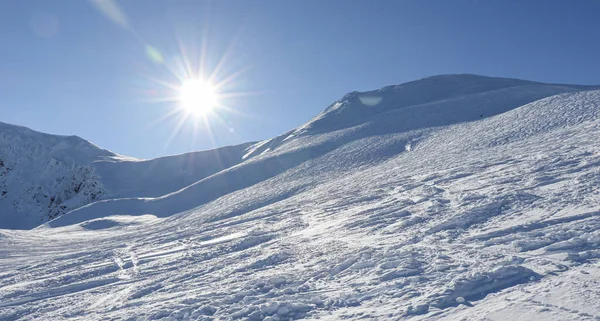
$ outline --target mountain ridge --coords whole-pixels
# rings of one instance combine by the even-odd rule
[[[343,146],[366,137],[375,137],[379,135],[399,134],[406,133],[401,144],[401,149],[380,150],[376,152],[384,156],[374,156],[382,159],[405,151],[405,145],[417,145],[420,135],[419,130],[480,119],[480,113],[484,110],[487,117],[502,113],[538,99],[562,93],[576,91],[579,87],[574,88],[542,84],[540,85],[524,81],[525,85],[488,90],[489,86],[483,86],[477,93],[439,100],[423,104],[398,108],[384,106],[385,112],[372,114],[367,118],[360,118],[357,125],[339,129],[335,127],[331,130],[323,132],[313,132],[298,134],[298,130],[286,133],[273,139],[260,142],[248,148],[242,163],[214,174],[170,194],[151,199],[146,198],[140,199],[131,198],[109,200],[77,210],[62,219],[50,222],[48,226],[59,226],[76,223],[81,220],[97,218],[111,212],[138,215],[150,213],[162,217],[189,210],[215,200],[225,195],[271,179],[306,162],[330,153]],[[302,132],[311,125],[311,121],[299,127]],[[356,105],[357,101],[353,101],[354,107],[367,108],[372,106]],[[500,79],[502,83],[515,80]],[[492,82],[495,78],[482,77]],[[362,157],[370,153],[364,150]]]
[[[233,191],[261,182],[315,157],[322,155],[362,137],[408,131],[447,125],[458,122],[471,121],[501,113],[538,99],[566,92],[595,89],[600,86],[559,85],[507,78],[488,77],[469,74],[453,74],[432,76],[398,85],[387,86],[377,90],[348,93],[306,123],[277,137],[256,143],[252,142],[210,150],[143,160],[123,156],[101,148],[77,136],[69,136],[45,134],[20,126],[0,122],[0,159],[17,148],[8,143],[18,132],[26,142],[20,144],[43,154],[37,164],[28,164],[32,168],[43,168],[37,175],[48,180],[40,185],[25,170],[18,175],[12,170],[19,161],[4,159],[4,163],[11,164],[11,174],[2,174],[0,204],[5,214],[0,216],[0,228],[4,216],[11,216],[10,221],[19,221],[18,212],[29,217],[23,226],[31,227],[98,200],[116,200],[122,198],[161,198],[181,190],[194,190],[201,186],[201,195],[215,195],[202,198],[207,202]],[[15,192],[9,190],[9,176],[17,177],[22,186]],[[141,211],[154,201],[131,199],[125,202],[139,203],[137,211]],[[184,210],[200,204],[181,206],[190,202],[183,201],[169,207]],[[407,138],[406,144],[414,144],[417,138]],[[32,208],[29,203],[35,198],[37,205]],[[421,113],[436,117],[422,117]],[[303,143],[301,150],[294,148]],[[333,141],[331,135],[338,135]],[[27,156],[32,160],[37,156]],[[235,165],[249,163],[241,167]]]

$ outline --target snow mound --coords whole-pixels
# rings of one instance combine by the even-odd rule
[[[80,224],[81,227],[87,230],[98,230],[107,229],[115,227],[120,227],[129,226],[147,223],[155,221],[156,217],[152,215],[143,215],[134,217],[127,215],[122,216],[118,215],[115,215],[103,218],[87,221]]]

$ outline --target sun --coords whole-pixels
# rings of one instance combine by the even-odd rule
[[[187,79],[183,81],[179,90],[179,100],[182,108],[189,114],[197,116],[203,116],[215,109],[218,104],[218,94],[216,88],[208,82],[201,79]]]
[[[156,103],[168,108],[168,110],[150,123],[148,127],[167,121],[173,125],[173,129],[165,144],[166,148],[174,138],[184,131],[190,136],[193,144],[197,139],[208,140],[216,147],[215,134],[240,136],[234,127],[241,118],[250,118],[250,116],[240,110],[238,106],[233,106],[244,102],[241,97],[258,94],[256,92],[240,91],[247,82],[238,82],[239,77],[245,73],[248,68],[239,64],[229,65],[229,59],[234,56],[234,42],[228,46],[225,52],[212,52],[212,48],[206,41],[199,44],[186,44],[175,34],[176,41],[179,50],[172,53],[163,53],[149,44],[145,44],[147,57],[156,65],[158,74],[147,75],[151,87],[142,90],[149,102]],[[205,40],[209,37],[198,37]]]

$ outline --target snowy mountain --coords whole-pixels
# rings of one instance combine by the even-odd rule
[[[369,92],[348,94],[301,127],[265,142],[233,148],[231,164],[198,174],[191,182],[172,179],[172,187],[156,190],[147,187],[162,180],[147,176],[138,187],[122,174],[137,178],[146,170],[124,169],[139,163],[99,149],[85,161],[110,196],[78,208],[30,231],[0,230],[0,319],[173,320],[411,319],[418,320],[532,320],[592,320],[600,318],[598,279],[600,272],[600,91],[600,87],[547,84],[470,75],[443,75]],[[172,161],[156,160],[145,163],[160,175],[168,166],[147,164]],[[50,155],[41,147],[39,155]]]
[[[175,191],[203,178],[239,162],[244,150],[249,144],[218,149],[213,151],[197,152],[145,161],[121,156],[98,147],[76,136],[62,136],[43,134],[23,127],[0,123],[0,228],[31,228],[79,207],[101,199],[129,196],[146,197],[155,197]]]

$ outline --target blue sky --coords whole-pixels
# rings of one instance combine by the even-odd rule
[[[300,125],[349,91],[369,90],[437,74],[468,73],[562,83],[600,84],[600,18],[600,2],[591,0],[495,1],[301,0],[199,1],[133,0],[115,1],[124,15],[117,23],[87,1],[51,0],[0,1],[0,121],[23,125],[42,132],[80,136],[100,146],[125,155],[148,158],[270,138]],[[224,92],[237,94],[223,101],[231,110],[222,109],[209,118],[210,130],[204,122],[185,121],[176,133],[179,117],[163,118],[176,108],[177,102],[158,102],[173,93],[158,83],[178,84],[173,65],[185,58],[193,64],[203,58],[206,70],[211,70],[222,60],[221,68],[214,78],[233,77],[221,88]],[[163,63],[149,57],[146,46],[152,46],[162,57]]]

